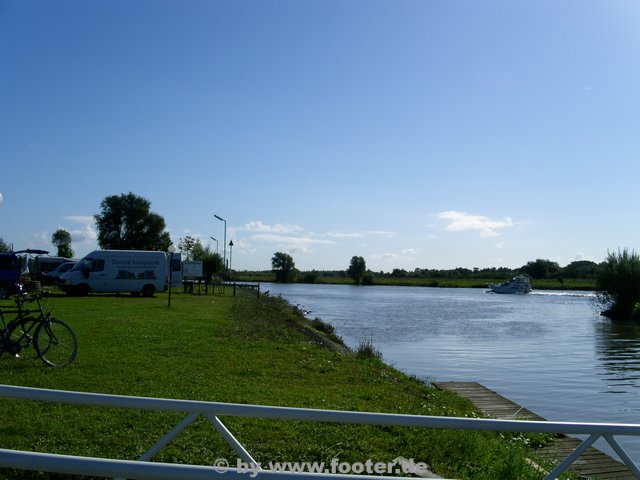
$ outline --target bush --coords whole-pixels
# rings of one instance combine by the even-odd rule
[[[596,277],[596,296],[598,304],[605,309],[601,314],[613,319],[640,319],[640,312],[637,305],[640,300],[640,257],[633,251],[629,252],[626,248],[616,253],[608,253],[607,258],[601,267]]]
[[[306,284],[316,284],[318,275],[314,272],[308,272],[304,274],[302,281]]]
[[[367,338],[361,342],[358,346],[356,350],[356,356],[359,358],[367,359],[382,360],[382,353],[375,347],[373,343],[372,338]]]

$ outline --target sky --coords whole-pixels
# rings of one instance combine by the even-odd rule
[[[233,241],[231,269],[269,270],[274,252],[289,253],[300,270],[346,270],[353,256],[362,256],[370,270],[508,267],[516,268],[541,257],[565,265],[576,260],[603,261],[609,251],[638,248],[640,189],[640,1],[623,0],[0,0],[0,237],[17,249],[40,248],[56,253],[50,237],[59,227],[69,231],[77,258],[99,247],[93,218],[106,196],[132,192],[151,201],[151,210],[163,217],[175,245],[189,234],[223,253],[225,218],[227,243]]]

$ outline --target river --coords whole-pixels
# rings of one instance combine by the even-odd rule
[[[614,323],[599,315],[592,305],[592,294],[584,292],[534,291],[528,295],[499,295],[486,292],[482,289],[463,289],[408,287],[284,284],[262,284],[260,289],[282,297],[308,311],[309,318],[318,317],[334,326],[347,345],[354,347],[369,338],[381,353],[385,362],[407,373],[432,381],[476,381],[550,420],[561,421],[640,423],[640,325],[626,323]],[[640,438],[617,438],[635,462],[640,462]],[[600,440],[596,445],[607,452],[612,451]]]

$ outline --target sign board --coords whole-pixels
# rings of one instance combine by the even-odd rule
[[[189,278],[198,278],[203,276],[203,265],[202,261],[183,261],[182,265],[183,278],[191,277]]]

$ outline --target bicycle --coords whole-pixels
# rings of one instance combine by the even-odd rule
[[[0,318],[2,322],[2,329],[0,333],[0,356],[5,351],[17,357],[23,349],[33,346],[39,358],[49,366],[66,366],[74,360],[77,353],[77,338],[71,327],[64,322],[53,317],[50,312],[45,312],[41,303],[42,295],[30,295],[19,293],[15,298],[16,308],[6,308],[0,307]],[[7,323],[5,319],[5,314],[17,314],[14,319]],[[25,308],[25,303],[36,302],[37,308],[31,309]]]

